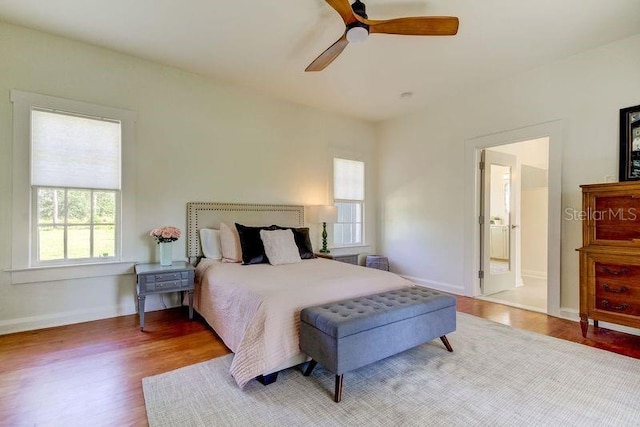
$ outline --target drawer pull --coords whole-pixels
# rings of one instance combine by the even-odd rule
[[[607,267],[604,267],[603,270],[605,273],[610,274],[616,276],[628,274],[629,271],[628,268],[623,268],[619,270],[613,270]]]
[[[615,310],[619,310],[620,311],[625,310],[628,308],[628,304],[624,303],[618,304],[620,305],[612,306],[611,303],[607,300],[602,300],[602,306],[608,308]]]
[[[615,293],[624,293],[628,291],[630,289],[625,286],[621,286],[620,288],[613,288],[611,287],[607,284],[603,284],[602,286],[605,291]]]

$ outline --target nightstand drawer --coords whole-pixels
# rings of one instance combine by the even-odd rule
[[[319,253],[315,253],[315,256],[320,258],[331,259],[336,261],[355,265],[359,265],[359,254],[344,254],[336,255],[328,253],[323,253],[317,252]]]
[[[162,282],[180,280],[189,279],[189,272],[185,271],[186,272],[175,272],[156,274],[147,274],[139,276],[142,283],[147,283]]]
[[[154,283],[189,279],[191,272],[185,271],[183,272],[175,272],[156,274],[148,274],[140,275],[139,279],[141,283],[146,283],[150,284]]]
[[[181,272],[174,272],[172,273],[157,274],[154,276],[150,276],[150,279],[151,278],[157,282],[179,280],[183,277],[181,277]]]
[[[187,279],[182,280],[166,281],[161,282],[141,283],[141,291],[144,292],[162,291],[183,290],[187,289],[192,288],[192,282]]]
[[[333,258],[336,261],[356,265],[358,265],[358,254],[350,254],[348,255],[334,255]]]
[[[155,290],[157,291],[161,290],[165,291],[174,290],[179,290],[189,288],[191,287],[191,282],[188,280],[177,280],[173,281],[155,282]]]

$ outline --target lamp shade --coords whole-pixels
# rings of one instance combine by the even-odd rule
[[[337,220],[337,207],[330,205],[320,205],[316,206],[310,206],[310,218],[311,222],[316,223],[335,223]]]

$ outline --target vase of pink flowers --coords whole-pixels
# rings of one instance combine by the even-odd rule
[[[181,235],[180,229],[170,226],[164,226],[166,227],[156,228],[150,231],[150,235],[155,238],[158,245],[159,251],[160,264],[163,266],[170,266],[172,263],[172,242],[178,239]]]

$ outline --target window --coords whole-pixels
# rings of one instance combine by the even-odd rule
[[[13,181],[14,215],[13,224],[14,232],[12,244],[12,270],[19,273],[31,267],[85,266],[76,273],[82,277],[92,277],[88,264],[122,261],[130,256],[131,249],[124,250],[123,236],[127,236],[128,248],[133,234],[133,189],[123,185],[127,178],[131,181],[133,174],[133,136],[135,112],[14,90],[10,94],[14,107],[14,156]],[[76,271],[70,271],[65,277],[74,277]],[[95,274],[103,274],[106,270],[98,269]],[[31,274],[27,279],[40,280]],[[127,221],[123,213],[128,212]]]
[[[334,246],[351,246],[364,244],[364,179],[364,162],[339,158],[334,158],[334,202],[338,212],[338,219],[334,226]]]
[[[64,260],[79,260],[97,258],[109,258],[114,259],[116,255],[116,210],[119,191],[102,191],[67,188],[58,188],[36,187],[34,191],[35,195],[35,210],[37,214],[37,262]]]
[[[31,114],[31,182],[33,198],[32,215],[35,223],[34,238],[34,264],[72,260],[81,261],[104,259],[114,260],[116,256],[117,214],[120,197],[121,129],[120,122],[100,118],[80,116],[65,112],[33,108]]]

